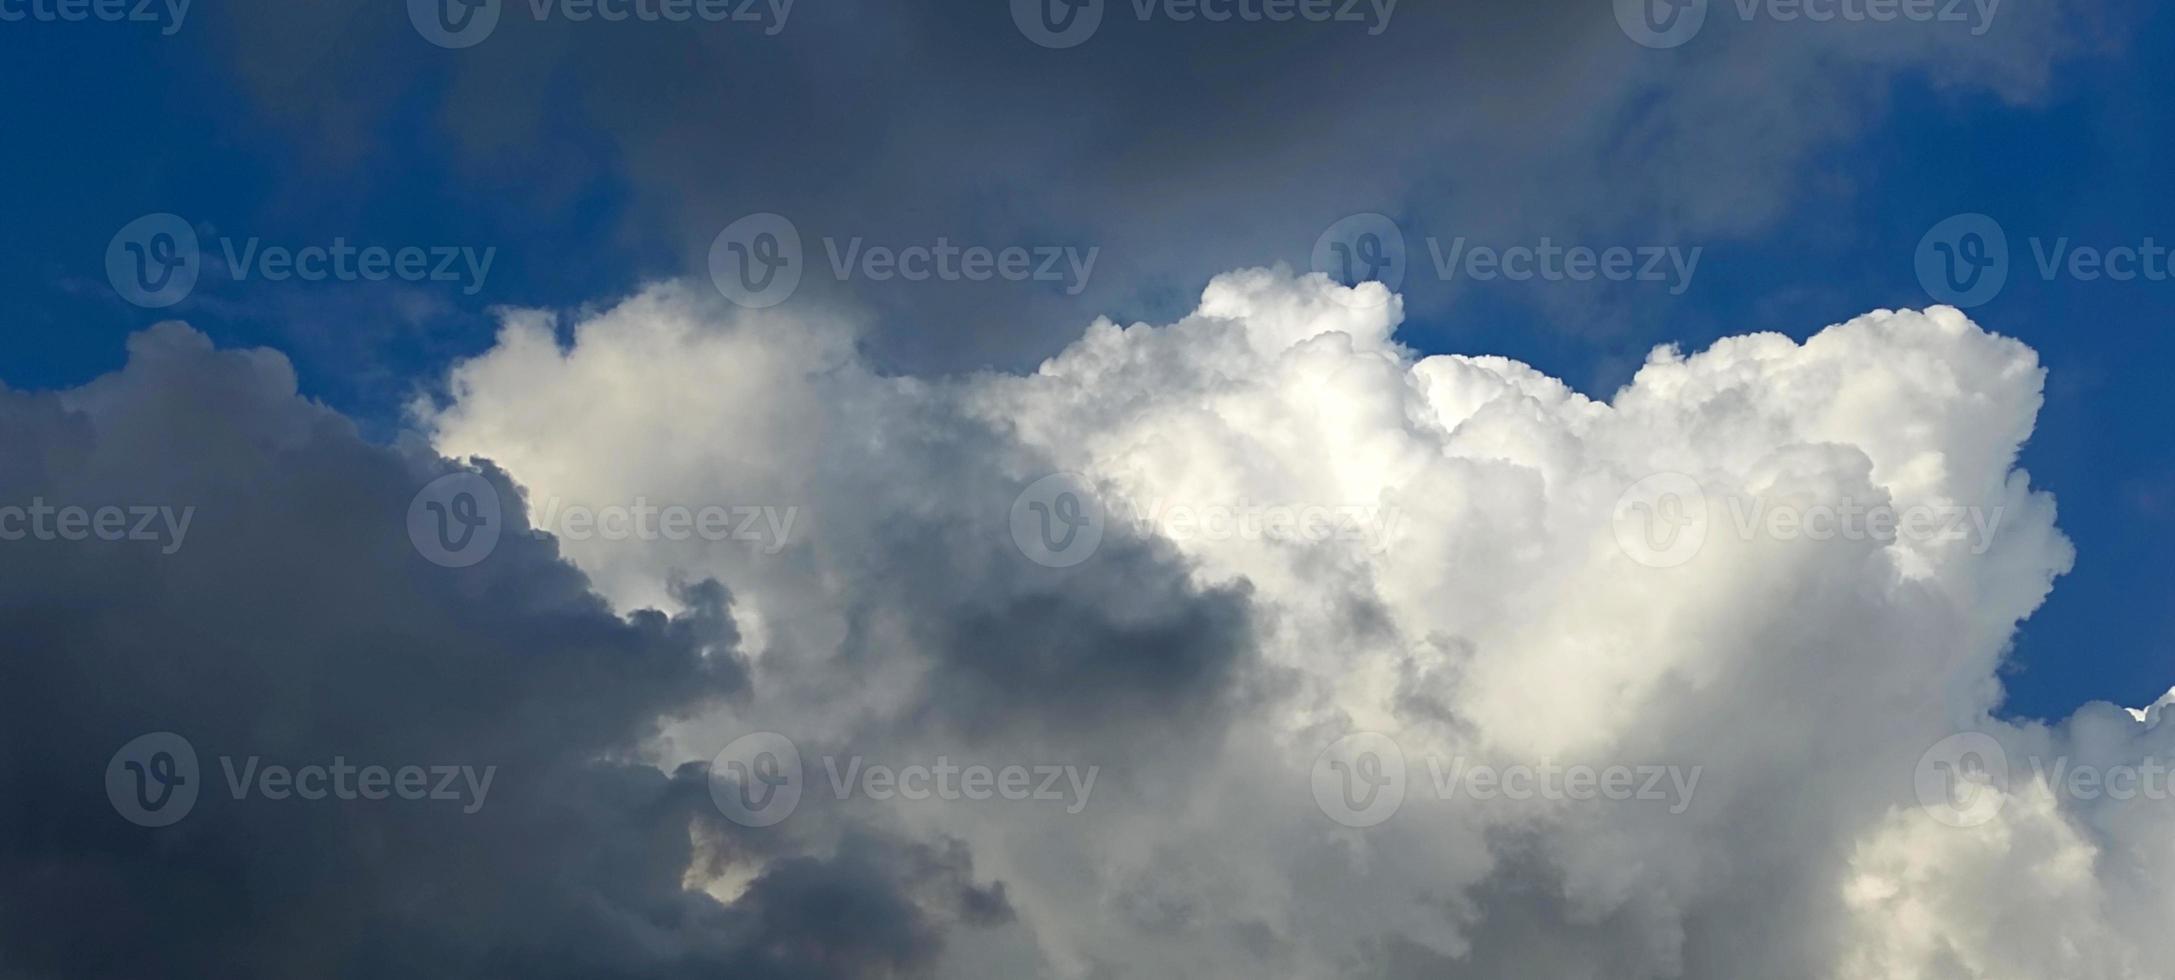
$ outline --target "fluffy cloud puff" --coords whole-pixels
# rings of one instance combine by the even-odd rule
[[[1217,277],[1192,316],[1164,327],[1100,322],[1030,375],[883,376],[859,356],[849,324],[731,309],[681,286],[661,285],[559,333],[545,314],[510,315],[495,348],[453,370],[446,397],[416,409],[439,452],[496,459],[526,488],[528,509],[635,504],[793,508],[795,528],[779,542],[567,539],[564,552],[619,607],[674,606],[674,583],[713,578],[725,585],[748,658],[748,698],[672,726],[648,747],[663,764],[701,761],[749,730],[787,733],[809,760],[809,797],[783,827],[816,841],[879,824],[906,841],[957,837],[1018,913],[1007,926],[956,932],[934,965],[938,975],[1203,976],[1923,977],[2140,976],[2167,948],[2167,802],[2079,797],[2041,777],[2025,760],[2132,765],[2167,750],[2159,713],[2092,706],[2053,729],[2000,722],[1997,671],[2010,636],[2072,562],[2052,502],[2014,464],[2039,407],[2043,373],[2032,351],[1947,309],[1875,312],[1797,341],[1771,334],[1729,338],[1696,355],[1662,348],[1606,403],[1502,357],[1418,356],[1397,344],[1398,297],[1274,269]],[[836,798],[817,758],[899,764],[933,760],[1099,766],[1093,798],[1077,813],[1034,803]],[[1438,792],[1435,772],[1521,765],[1666,766],[1679,790],[1663,800],[1504,799]],[[1325,748],[1353,731],[1386,735],[1406,760],[1405,802],[1389,819],[1363,828],[1332,821],[1313,791]],[[1935,822],[1914,782],[1932,748],[1960,730],[1987,734],[2014,760],[1995,815],[1965,828]],[[1015,537],[1015,503],[1051,473],[1068,473],[1105,518],[1102,543],[1083,562],[1052,568]],[[1664,562],[1643,549],[1625,497],[1656,476],[1696,489],[1700,546]],[[1799,521],[1854,510],[1942,516],[1908,529]],[[700,887],[731,896],[745,869],[714,872]]]

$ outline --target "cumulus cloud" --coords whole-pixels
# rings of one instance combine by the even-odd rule
[[[670,602],[671,583],[696,575],[725,582],[750,653],[749,699],[671,729],[658,751],[698,760],[743,731],[776,730],[820,751],[883,758],[1055,759],[1104,767],[1093,804],[1074,817],[1017,805],[823,799],[803,827],[851,814],[918,834],[957,833],[1013,899],[1018,924],[948,945],[947,974],[1001,961],[1010,975],[1423,975],[1932,977],[2141,976],[2165,949],[2166,802],[2051,787],[2027,759],[2106,769],[2149,762],[2167,747],[2159,714],[2094,706],[2053,730],[2001,722],[1998,671],[2011,636],[2073,560],[2051,500],[2014,464],[2040,405],[2043,374],[2034,352],[1945,308],[1874,312],[1796,341],[1773,333],[1730,338],[1694,355],[1663,347],[1606,402],[1502,357],[1418,356],[1394,340],[1403,305],[1385,291],[1259,268],[1217,277],[1191,316],[1163,327],[1101,320],[1032,373],[915,379],[872,371],[842,323],[729,310],[699,293],[664,284],[573,327],[565,344],[541,314],[510,317],[495,349],[454,369],[447,399],[417,409],[438,450],[497,458],[538,494],[579,501],[753,501],[801,508],[801,534],[772,555],[736,542],[589,541],[566,550],[621,607]],[[1386,819],[1357,827],[1316,796],[1336,740],[1357,731],[1385,736],[1404,760],[1403,803]],[[1953,827],[1915,777],[1959,731],[2009,747],[1993,815]],[[1444,772],[1583,766],[1664,773],[1660,796],[1615,801],[1475,792]],[[1100,548],[1064,568],[1019,536],[1016,505],[1056,472],[1105,516]]]

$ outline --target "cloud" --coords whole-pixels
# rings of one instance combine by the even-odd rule
[[[928,960],[962,907],[1001,922],[1003,898],[975,880],[965,848],[907,841],[804,854],[789,838],[740,841],[711,804],[700,769],[661,771],[638,754],[663,721],[747,696],[745,656],[716,583],[685,583],[674,591],[679,612],[615,615],[554,548],[515,519],[488,562],[462,570],[431,565],[410,542],[403,518],[419,487],[460,467],[417,445],[366,444],[347,420],[298,396],[291,367],[274,351],[215,351],[200,333],[169,323],[135,336],[126,368],[76,389],[40,394],[0,391],[0,438],[9,448],[0,494],[11,506],[188,508],[194,516],[179,542],[89,539],[31,534],[15,517],[0,554],[0,776],[0,940],[6,977],[887,975]],[[194,749],[193,802],[170,827],[133,826],[99,788],[112,756],[134,738],[171,731]],[[757,867],[746,892],[723,901],[682,886],[696,860]],[[303,799],[327,784],[255,782],[256,772],[342,766],[358,799]],[[369,798],[368,766],[419,770],[432,786],[417,797]],[[438,799],[438,766],[481,780],[457,800]],[[479,472],[508,499],[519,499],[506,475],[486,461]],[[818,965],[775,944],[830,950]]]
[[[744,311],[688,283],[661,283],[576,322],[509,310],[496,343],[413,408],[416,435],[386,448],[298,394],[275,352],[221,350],[174,324],[137,336],[124,371],[63,393],[0,393],[4,500],[197,506],[186,544],[167,555],[126,542],[7,541],[0,610],[15,656],[0,668],[0,767],[15,800],[0,815],[0,934],[15,974],[988,976],[2143,977],[2168,955],[2169,793],[2112,792],[2171,749],[2163,711],[2090,705],[2055,727],[2001,720],[1999,671],[2012,634],[2074,560],[2051,499],[2015,467],[2045,381],[2035,353],[1947,308],[1873,312],[1809,336],[1733,336],[1695,354],[1664,347],[1606,401],[1499,356],[1420,356],[1398,343],[1400,298],[1274,267],[1217,276],[1191,314],[1163,326],[1098,320],[1031,373],[911,376],[874,369],[850,324],[797,310]],[[426,800],[326,803],[225,793],[221,756],[287,764],[496,765],[490,798],[471,814]],[[120,745],[158,730],[186,735],[202,760],[198,811],[169,827],[132,826],[96,785]],[[427,562],[402,522],[419,487],[473,464],[510,515],[495,551],[466,569]],[[753,732],[789,739],[801,761],[795,806],[764,827],[733,815],[726,794],[783,774],[721,753]],[[1047,771],[1057,796],[909,792],[911,775]]]
[[[1425,276],[1426,236],[1503,248],[1540,244],[1712,246],[1769,229],[1804,202],[1848,200],[1848,182],[1808,179],[1819,156],[1864,136],[1902,83],[2025,106],[2045,101],[2069,58],[2121,38],[2128,12],[2089,3],[1996,5],[1991,23],[1812,21],[1737,13],[1770,5],[1715,1],[1702,34],[1682,48],[1653,52],[1627,39],[1606,3],[1578,0],[1510,5],[1397,5],[1383,31],[1358,23],[1177,22],[1158,4],[1112,1],[1094,39],[1073,49],[1049,51],[1023,37],[1005,3],[867,7],[800,4],[777,34],[751,24],[635,24],[534,17],[531,4],[509,4],[487,43],[449,53],[418,38],[400,5],[247,3],[217,14],[244,91],[263,114],[338,158],[364,160],[396,106],[430,105],[469,182],[530,188],[533,213],[570,214],[598,193],[629,202],[613,247],[654,262],[650,275],[700,271],[714,235],[745,214],[781,212],[800,227],[810,271],[797,302],[866,310],[878,363],[919,371],[1024,365],[1054,349],[1086,311],[1181,312],[1203,281],[1234,266],[1307,261],[1312,242],[1337,219],[1382,211],[1403,223],[1413,270],[1406,287],[1415,310],[1441,312],[1472,286]],[[932,244],[941,236],[956,244],[1101,247],[1096,274],[1077,297],[1050,283],[833,280],[820,240],[891,247]],[[1515,294],[1551,312],[1542,325],[1602,333],[1665,314],[1608,283],[1562,284]],[[381,86],[389,59],[406,64],[425,89]]]
[[[1094,803],[1074,819],[1023,806],[828,800],[822,812],[959,835],[1006,889],[1032,948],[1007,931],[958,937],[938,973],[996,960],[1016,975],[2139,976],[2165,943],[2145,922],[2165,905],[2164,802],[2038,792],[2026,756],[2133,766],[2166,747],[2157,721],[2094,705],[2053,733],[1999,721],[1999,670],[2012,633],[2073,561],[2050,498],[2014,465],[2040,405],[2044,373],[2032,351],[1947,309],[1874,312],[1797,341],[1771,334],[1728,338],[1695,355],[1664,348],[1606,402],[1502,357],[1416,355],[1394,341],[1403,305],[1380,290],[1260,268],[1217,277],[1192,315],[1163,327],[1100,320],[1032,373],[919,378],[872,371],[837,324],[784,313],[749,314],[669,283],[575,325],[565,346],[540,314],[510,318],[495,349],[453,370],[448,398],[417,415],[441,453],[485,453],[565,500],[758,501],[801,509],[801,535],[770,556],[737,543],[586,542],[567,551],[618,604],[670,603],[669,582],[709,575],[728,585],[751,655],[751,698],[670,731],[665,752],[694,760],[746,730],[777,730],[824,751],[876,758],[1050,759],[1103,765]],[[1966,730],[2014,743],[2017,774],[1992,825],[1945,827],[1912,778],[1945,738]],[[1340,825],[1320,799],[1326,746],[1355,730],[1387,734],[1404,759],[1403,803],[1373,826]],[[1051,569],[1009,521],[1047,473],[1066,473],[1106,517],[1106,543],[1080,563]],[[1585,801],[1458,782],[1457,771],[1583,767],[1654,773],[1661,796]],[[1629,501],[1659,475],[1698,494],[1696,549],[1664,553]],[[1381,520],[1382,539],[1338,531],[1343,516]],[[2063,929],[2088,922],[2103,942],[2066,943]]]

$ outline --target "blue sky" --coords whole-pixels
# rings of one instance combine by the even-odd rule
[[[700,261],[642,176],[627,136],[549,92],[572,81],[560,70],[521,76],[546,93],[517,150],[476,149],[445,137],[499,93],[466,77],[456,55],[424,46],[393,13],[294,42],[290,61],[325,60],[324,83],[281,92],[279,76],[246,67],[252,12],[199,9],[173,38],[130,24],[15,24],[3,33],[0,183],[12,191],[0,223],[0,312],[13,339],[0,379],[19,390],[71,386],[121,365],[123,337],[166,316],[122,302],[102,275],[107,240],[143,213],[175,212],[204,228],[271,241],[497,245],[490,278],[474,296],[438,282],[400,288],[209,281],[174,311],[224,345],[272,345],[295,359],[305,392],[356,418],[380,440],[398,430],[401,404],[452,361],[488,348],[497,304],[565,309],[612,301],[649,279],[688,274]],[[1704,258],[1683,296],[1636,289],[1561,304],[1536,282],[1482,283],[1415,306],[1402,337],[1427,352],[1506,353],[1603,396],[1625,382],[1650,345],[1672,341],[1692,350],[1724,335],[1771,329],[1798,337],[1870,309],[1927,304],[1912,261],[1921,235],[1947,215],[1979,211],[1999,220],[2014,253],[2007,286],[1972,317],[2037,349],[2051,373],[2045,406],[2023,460],[2037,486],[2055,492],[2078,562],[2023,630],[2010,684],[2012,713],[2055,717],[2092,698],[2144,705],[2164,690],[2175,659],[2165,556],[2175,544],[2175,439],[2168,432],[2175,282],[2042,280],[2032,265],[2028,239],[2103,246],[2175,241],[2175,199],[2164,162],[2175,135],[2161,95],[2175,82],[2175,11],[2125,11],[2117,29],[2054,61],[2041,93],[2022,102],[1912,66],[1883,77],[1864,114],[1791,159],[1774,214],[1689,235],[1681,217],[1638,211],[1609,218],[1613,241],[1698,243]],[[1156,320],[1184,309],[1207,276],[1188,267],[1077,298],[1034,298],[1051,325],[984,345],[909,331],[891,355],[920,369],[1028,368],[1097,313]],[[1398,216],[1410,233],[1457,225],[1467,204],[1457,178],[1338,182],[1334,166],[1315,173],[1294,223],[1319,228],[1318,216],[1373,209]],[[1038,207],[1078,191],[1062,176],[1007,178],[974,205],[1060,240],[1097,241],[1107,229],[1066,223],[1064,209]],[[1234,231],[1198,250],[1206,268],[1306,261],[1307,240]],[[1112,170],[1155,169],[1170,119],[1144,121],[1138,142],[1106,148]],[[1720,27],[1676,52],[1645,52],[1615,38],[1652,76],[1734,39]],[[1379,135],[1397,169],[1409,166],[1397,146],[1427,147],[1433,117],[1407,112]],[[721,166],[723,214],[757,209],[767,197]],[[1727,155],[1673,170],[1685,186],[1730,179]],[[1523,241],[1561,226],[1491,217],[1495,237]],[[914,318],[913,298],[871,302],[880,323]],[[1052,56],[1007,37],[996,61]],[[806,175],[811,184],[854,180],[855,163]],[[730,128],[736,104],[725,98],[707,125]],[[383,61],[356,69],[348,41]],[[856,151],[880,161],[888,143],[875,139]]]

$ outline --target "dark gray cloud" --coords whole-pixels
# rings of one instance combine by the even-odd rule
[[[217,351],[190,329],[168,324],[135,337],[127,369],[78,389],[37,395],[0,390],[0,500],[26,505],[195,508],[177,548],[144,541],[9,540],[0,551],[0,872],[0,975],[12,977],[901,976],[926,969],[949,928],[1008,921],[1003,886],[978,879],[964,847],[856,831],[835,848],[727,825],[712,806],[701,764],[664,774],[633,754],[667,720],[746,696],[746,669],[724,588],[707,582],[680,589],[684,613],[615,615],[547,538],[527,535],[519,511],[488,561],[458,570],[427,563],[408,539],[404,515],[417,488],[456,467],[423,449],[372,446],[343,417],[298,397],[286,360],[269,351]],[[230,795],[228,765],[243,771],[258,766],[495,766],[487,792],[455,800],[309,800]],[[101,776],[122,745],[153,731],[180,734],[199,756],[195,807],[171,827],[134,826],[109,802]],[[683,885],[690,867],[720,860],[751,869],[748,885],[728,902]],[[517,488],[487,462],[483,471],[509,501]]]
[[[1427,238],[1501,246],[1539,241],[1717,246],[1765,228],[1805,201],[1847,198],[1848,183],[1813,177],[1812,161],[1882,115],[1891,85],[1904,76],[2022,103],[2041,98],[2060,60],[2110,35],[2125,15],[2094,4],[2002,5],[1983,34],[1956,23],[1826,24],[1738,18],[1736,3],[1714,3],[1704,31],[1682,47],[1655,52],[1631,43],[1604,2],[1397,4],[1386,23],[1177,23],[1156,4],[1142,21],[1132,0],[1111,0],[1092,39],[1055,51],[1028,41],[1002,2],[892,5],[805,0],[773,37],[760,26],[575,22],[508,1],[488,41],[454,52],[425,43],[396,4],[242,4],[224,12],[236,68],[260,108],[336,158],[366,161],[383,152],[373,141],[394,105],[428,104],[474,185],[519,194],[547,213],[577,207],[582,188],[609,187],[628,201],[617,250],[678,258],[650,271],[701,275],[712,236],[749,212],[782,212],[800,227],[808,273],[794,302],[866,310],[882,360],[908,368],[1030,365],[1099,312],[1161,321],[1181,312],[1212,273],[1282,260],[1304,268],[1317,235],[1352,212],[1385,212],[1403,223],[1410,255],[1406,294],[1416,313],[1441,311],[1476,285],[1434,279]],[[1101,247],[1086,288],[1070,296],[1068,283],[835,282],[822,240],[899,247],[942,238],[958,243]],[[1505,291],[1579,330],[1618,330],[1669,306],[1649,283]]]

